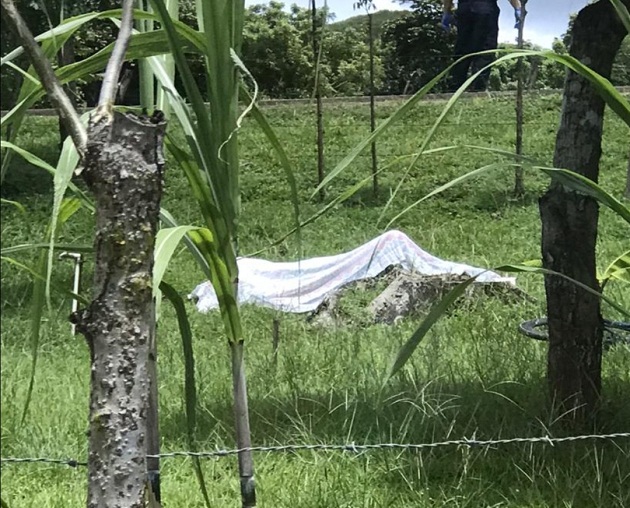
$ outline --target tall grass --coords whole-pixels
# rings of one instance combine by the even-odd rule
[[[521,275],[518,283],[538,301],[508,304],[486,297],[454,311],[436,324],[398,376],[381,392],[381,383],[393,354],[418,326],[421,318],[408,318],[395,328],[362,323],[359,309],[371,295],[349,295],[350,324],[327,329],[310,326],[303,318],[249,306],[240,309],[247,348],[252,437],[254,444],[424,442],[465,437],[561,436],[564,431],[546,409],[544,393],[545,346],[518,335],[517,324],[544,311],[544,290],[537,276]],[[620,507],[627,505],[628,441],[464,449],[452,448],[416,453],[375,451],[363,454],[305,452],[255,455],[260,504],[282,507],[350,506],[393,507],[559,506]],[[89,357],[86,346],[71,334],[66,320],[70,299],[53,293],[53,313],[45,325],[31,415],[24,426],[18,425],[30,369],[28,345],[21,339],[28,331],[28,276],[4,264],[2,303],[2,455],[85,458],[85,423]],[[510,172],[461,183],[406,213],[394,224],[439,257],[491,267],[507,259],[532,259],[539,252],[536,195],[547,183],[541,173],[528,174],[528,193],[523,201],[512,202]],[[286,198],[287,186],[254,119],[245,119],[240,135],[243,168],[240,248],[245,254],[265,247],[294,225],[292,205]],[[189,313],[195,358],[198,394],[197,449],[206,450],[234,447],[229,350],[220,347],[224,327],[220,314]],[[387,199],[373,200],[369,178],[364,189],[301,232],[304,256],[332,254],[367,241],[382,229],[375,224]],[[72,508],[85,505],[85,472],[79,469],[2,464],[2,496],[10,506]],[[189,448],[183,396],[184,358],[175,310],[163,305],[159,327],[160,419],[164,452]],[[515,128],[500,123],[513,115],[513,104],[506,100],[462,100],[434,138],[437,146],[453,141],[474,144],[492,138],[494,145],[512,147]],[[306,201],[312,190],[312,156],[302,147],[313,140],[313,113],[307,105],[264,109],[295,167],[299,196]],[[473,149],[428,154],[387,214],[388,219],[434,187],[486,162],[487,156]],[[604,355],[604,403],[600,431],[627,432],[628,349],[617,347]],[[2,244],[18,245],[39,237],[50,214],[51,189],[35,194],[23,192],[7,196],[21,201],[29,215],[3,207]],[[334,163],[369,132],[369,111],[365,105],[338,105],[327,115],[327,157]],[[557,96],[528,99],[524,136],[526,151],[544,160],[550,159],[560,100]],[[417,131],[428,129],[444,103],[422,103],[403,123],[381,139],[381,166],[417,149]],[[164,504],[197,508],[205,505],[188,458],[162,460],[162,491]],[[233,506],[239,504],[236,457],[200,460],[212,506]],[[626,140],[623,122],[611,116],[607,119],[601,185],[612,190],[623,184]],[[202,224],[185,176],[169,153],[164,207],[176,211],[181,222]],[[30,117],[17,143],[54,163],[55,119]],[[182,292],[188,292],[203,278],[192,256],[177,249],[163,277]],[[602,210],[599,269],[627,242],[623,221],[607,209]],[[63,228],[58,242],[89,243],[92,237],[91,215],[82,209]],[[350,168],[328,192],[331,200],[366,175],[369,156]],[[298,242],[292,237],[264,254],[269,259],[292,260],[298,255]],[[392,190],[407,166],[402,159],[381,173],[383,190]],[[281,320],[277,368],[273,368],[272,320]],[[630,302],[620,283],[613,280],[605,291],[628,307]],[[58,266],[52,281],[71,287],[71,268]],[[11,167],[9,183],[22,175],[37,175],[31,165]],[[169,132],[180,147],[186,140],[175,118]],[[390,115],[400,103],[384,103],[379,109],[380,121]],[[304,202],[303,213],[317,212],[316,202]],[[23,258],[27,263],[37,254],[30,251]]]

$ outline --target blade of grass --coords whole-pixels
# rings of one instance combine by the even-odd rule
[[[556,276],[564,279],[574,284],[584,290],[596,296],[601,299],[623,315],[630,318],[630,311],[628,311],[608,297],[597,291],[585,284],[563,274],[562,273],[540,267],[525,265],[508,264],[497,267],[492,270],[501,271],[512,273],[532,273]]]
[[[45,277],[42,273],[31,267],[15,259],[4,255],[0,255],[0,260],[8,263],[16,267],[32,276],[34,280],[46,281]],[[77,300],[85,305],[89,304],[89,300],[86,298],[68,289],[63,284],[55,284],[51,287],[58,293],[63,296],[70,297]]]
[[[458,299],[480,274],[458,284],[445,295],[438,303],[433,306],[428,314],[419,327],[399,350],[385,376],[384,385],[403,367],[412,355],[422,340],[434,325],[444,314],[453,302]]]
[[[175,289],[169,284],[161,280],[159,288],[167,299],[171,302],[176,313],[181,340],[184,359],[184,386],[188,444],[189,450],[193,452],[197,450],[195,432],[196,434],[196,421],[197,393],[195,381],[195,367],[191,328],[183,299]],[[208,508],[212,506],[210,502],[199,458],[192,455],[193,470],[194,469],[205,503]]]
[[[0,255],[7,255],[22,252],[31,252],[35,249],[48,249],[50,246],[48,242],[44,243],[38,243],[22,244],[14,246],[4,247],[0,250]],[[60,251],[70,251],[80,253],[92,253],[94,249],[91,245],[61,244],[56,244],[53,250]]]

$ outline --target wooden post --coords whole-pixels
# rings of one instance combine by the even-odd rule
[[[375,97],[374,74],[374,48],[373,25],[373,16],[371,12],[367,12],[368,20],[369,48],[370,103],[370,124],[371,132],[374,132],[375,128]],[[377,158],[375,140],[371,142],[371,157],[373,181],[373,190],[374,198],[378,196]]]
[[[64,251],[59,255],[59,259],[67,259],[65,258],[73,259],[74,263],[73,292],[76,296],[80,294],[82,267],[83,262],[81,253],[70,253]],[[77,299],[73,297],[72,302],[71,313],[73,314],[77,312],[79,303]],[[76,335],[76,326],[73,322],[71,325],[71,331],[72,335]]]
[[[279,343],[279,326],[280,324],[279,319],[275,318],[273,319],[272,340],[272,345],[273,361],[274,371],[277,366],[277,362]]]
[[[319,66],[320,58],[320,46],[317,40],[317,17],[316,0],[311,0],[312,27],[313,47],[313,53],[315,72],[315,81],[314,86],[315,90],[316,106],[317,140],[317,157],[318,179],[318,185],[323,182],[325,171],[324,148],[323,106],[320,83],[320,70]],[[319,192],[320,201],[325,199],[325,192],[323,188]]]
[[[523,59],[519,58],[517,62],[517,76],[516,105],[516,144],[515,151],[519,159],[523,152],[523,100],[524,72]],[[513,192],[516,197],[520,197],[524,195],[525,191],[523,177],[523,169],[520,165],[515,168],[515,183]],[[527,0],[523,0],[522,5],[521,16],[518,31],[518,36],[517,43],[518,49],[523,49],[523,33],[525,18],[527,13],[526,8]]]
[[[158,381],[157,368],[157,327],[154,305],[153,312],[153,328],[150,333],[149,355],[147,372],[150,383],[147,422],[147,476],[154,498],[157,503],[161,503],[160,460],[158,456],[160,452],[159,413]]]
[[[625,197],[630,200],[630,152],[628,158],[628,163],[626,181]]]

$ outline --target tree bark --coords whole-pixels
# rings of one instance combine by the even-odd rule
[[[92,119],[88,129],[88,140],[83,177],[96,199],[97,220],[95,245],[94,298],[89,307],[72,316],[79,331],[85,335],[91,354],[91,384],[89,428],[88,493],[87,508],[139,508],[144,506],[147,472],[146,450],[149,403],[149,350],[154,338],[154,304],[152,296],[153,251],[160,206],[163,160],[160,146],[166,124],[156,114],[152,119],[114,113],[113,117],[105,114]]]
[[[602,319],[599,298],[585,291],[566,279],[549,275],[545,279],[549,333],[548,366],[548,383],[553,401],[560,413],[580,422],[595,414],[601,390]],[[539,203],[542,225],[542,260],[545,268],[559,272],[596,290],[600,289],[596,274],[595,254],[598,220],[598,206],[595,200],[570,190],[553,181]],[[594,181],[598,181],[604,108],[605,104],[587,80],[570,71],[565,81],[561,119],[556,139],[554,166],[572,170]],[[580,10],[573,27],[570,54],[603,76],[610,77],[613,60],[626,32],[609,0],[600,0]],[[623,0],[628,7],[630,0]]]

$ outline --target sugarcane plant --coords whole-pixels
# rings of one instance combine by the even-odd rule
[[[169,227],[159,231],[156,252],[156,266],[167,262],[174,249],[164,247],[182,239],[193,253],[207,278],[211,281],[219,298],[221,311],[231,350],[238,448],[251,447],[244,365],[244,346],[237,302],[237,272],[236,255],[238,248],[237,227],[240,209],[238,162],[239,95],[249,102],[249,108],[280,157],[280,162],[289,180],[297,219],[297,192],[288,159],[275,135],[242,83],[240,73],[248,74],[239,58],[244,10],[243,1],[198,1],[199,31],[194,30],[173,19],[164,0],[151,1],[154,12],[135,10],[136,22],[159,21],[162,29],[138,31],[132,35],[126,56],[128,60],[142,58],[159,83],[159,91],[167,100],[183,129],[190,151],[183,150],[167,138],[166,144],[174,158],[185,172],[206,224],[204,228],[179,226],[166,210],[161,211],[162,222]],[[193,364],[190,345],[190,333],[180,296],[161,279],[162,269],[152,282],[156,293],[160,287],[175,304],[180,320],[187,366],[186,386],[189,435],[194,432],[194,377],[189,371]],[[50,47],[51,54],[81,26],[94,19],[105,18],[120,24],[121,10],[80,15],[37,37]],[[60,223],[59,208],[66,190],[78,191],[70,180],[78,159],[63,152],[64,163],[54,169],[38,163],[55,175],[55,192],[52,223]],[[58,69],[56,75],[62,83],[102,69],[112,51],[111,45],[78,65]],[[255,506],[255,496],[252,455],[250,451],[243,451],[239,456],[243,506]],[[1,121],[18,127],[25,111],[44,93],[38,83],[29,81],[21,95],[24,99]],[[205,103],[186,61],[185,53],[193,51],[202,55],[206,63],[209,107]],[[164,56],[169,54],[176,60],[188,102],[184,100],[174,85],[173,73],[164,62]],[[34,359],[31,380],[34,376],[41,312],[33,329]],[[44,279],[50,280],[52,254],[48,263],[40,263],[38,272],[48,272]],[[35,157],[4,141],[3,146],[35,161]],[[40,280],[34,306],[41,309],[44,301]],[[3,64],[8,63],[22,52],[20,48],[3,57]],[[148,108],[153,102],[149,93],[143,101]],[[50,253],[54,247],[54,234],[49,239]],[[147,76],[144,85],[152,87],[151,78]]]

